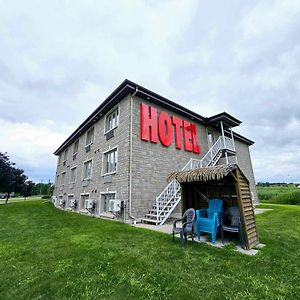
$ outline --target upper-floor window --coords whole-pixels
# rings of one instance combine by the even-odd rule
[[[104,153],[104,159],[103,166],[104,168],[103,173],[104,175],[109,174],[116,173],[117,169],[117,160],[118,162],[117,153],[117,148],[115,148],[113,149],[108,151]]]
[[[119,123],[119,109],[118,107],[115,109],[106,116],[105,132],[107,132],[117,127]]]
[[[64,167],[65,166],[67,159],[68,152],[68,148],[64,151],[63,162]]]
[[[83,180],[88,179],[92,178],[91,177],[92,171],[92,160],[93,159],[89,160],[85,162],[84,161],[83,172]]]
[[[62,164],[61,163],[61,153],[58,157],[58,165]]]
[[[70,179],[70,183],[75,183],[76,181],[77,167],[73,167],[71,170]]]
[[[56,180],[55,186],[58,187],[59,185],[59,175],[57,175]]]
[[[94,139],[94,127],[92,128],[91,129],[87,131],[86,138],[86,144],[85,146],[86,148],[92,144]]]
[[[76,156],[78,152],[79,144],[79,140],[78,140],[74,143],[73,148],[73,160],[77,159],[76,158]]]
[[[62,173],[61,182],[61,186],[63,187],[65,183],[65,180],[66,172],[64,172]]]

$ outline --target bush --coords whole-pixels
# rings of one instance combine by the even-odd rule
[[[51,195],[44,195],[43,194],[42,199],[51,199]]]

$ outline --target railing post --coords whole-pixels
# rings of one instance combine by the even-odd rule
[[[159,209],[158,205],[159,205],[158,197],[156,197],[156,211],[157,217],[156,215],[157,221],[157,226],[159,222]]]
[[[235,144],[233,134],[232,128],[230,128],[231,134],[231,138],[233,146],[233,150],[236,151],[235,146]]]

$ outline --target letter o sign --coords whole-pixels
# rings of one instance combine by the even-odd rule
[[[169,115],[165,112],[161,112],[159,116],[158,123],[159,134],[159,138],[162,144],[163,145],[167,147],[171,145],[172,143],[172,135],[173,135],[172,131],[173,129],[171,119]]]

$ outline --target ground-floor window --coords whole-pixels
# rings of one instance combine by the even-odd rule
[[[109,212],[109,201],[115,199],[115,193],[104,193],[102,194],[101,195],[101,201],[100,212],[103,213]]]
[[[74,195],[68,195],[68,207],[69,207],[73,208],[74,204],[73,202],[74,198]]]
[[[88,202],[90,197],[89,194],[82,194],[81,196],[80,205],[80,209],[84,209],[86,207],[87,203],[87,200]]]

